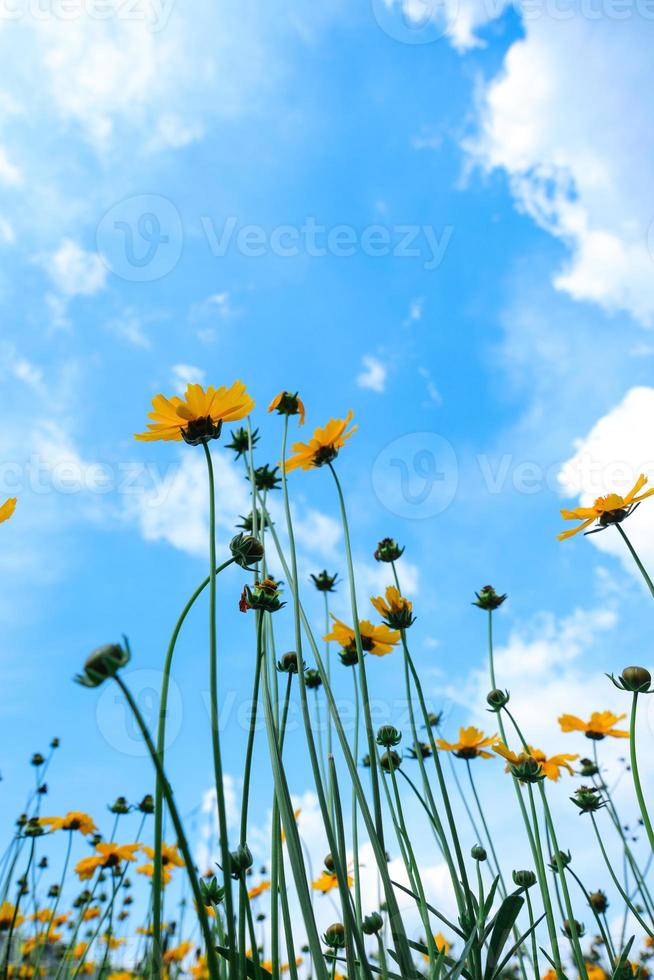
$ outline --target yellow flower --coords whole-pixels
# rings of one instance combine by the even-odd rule
[[[528,752],[514,753],[502,742],[493,745],[493,750],[507,760],[506,772],[510,771],[511,766],[519,766],[530,757],[540,764],[541,772],[552,781],[558,781],[564,767],[572,776],[574,772],[570,764],[578,758],[578,754],[558,754],[548,758],[543,751],[528,746]]]
[[[5,901],[0,907],[0,931],[5,931],[10,929],[15,916],[15,906]],[[24,916],[17,914],[14,926],[16,927],[24,922]]]
[[[357,426],[353,426],[347,433],[346,430],[353,416],[351,409],[345,419],[331,419],[324,428],[317,428],[308,443],[297,442],[292,447],[295,455],[288,458],[285,463],[286,472],[299,468],[306,470],[324,465],[333,461],[344,444],[356,430]]]
[[[359,628],[363,650],[377,656],[383,656],[390,653],[400,638],[400,631],[392,630],[385,625],[375,626],[367,620],[359,622]],[[326,641],[334,640],[345,649],[352,648],[355,643],[355,634],[353,629],[339,620],[332,614],[334,622],[333,631],[322,638]]]
[[[82,917],[82,921],[90,921],[95,919],[99,917],[101,911],[99,906],[92,906],[85,910]]]
[[[179,853],[177,845],[169,845],[162,843],[161,855],[162,869],[162,883],[164,886],[170,883],[172,875],[171,869],[173,866],[178,867],[183,867],[184,863],[183,859]],[[136,869],[138,873],[144,874],[148,877],[152,878],[154,874],[154,863],[146,863]],[[154,860],[154,849],[144,845],[141,849],[147,856]]]
[[[268,412],[270,413],[277,409],[279,414],[292,415],[299,415],[299,425],[304,425],[305,419],[305,408],[303,403],[296,393],[295,394],[286,391],[282,391],[273,399],[268,408]]]
[[[178,963],[182,961],[192,948],[192,943],[189,941],[184,941],[179,946],[171,948],[164,953],[163,959],[165,963],[170,963],[174,962]]]
[[[435,946],[438,953],[443,952],[446,956],[448,955],[452,945],[444,936],[441,932],[439,932],[433,936]],[[429,961],[429,956],[424,954],[423,955],[423,959],[427,962]]]
[[[196,980],[210,980],[210,974],[208,968],[207,960],[205,956],[200,956],[197,960],[195,964],[191,966],[189,971],[192,977]]]
[[[119,937],[114,936],[108,933],[106,933],[101,936],[101,940],[104,944],[108,946],[110,950],[116,949],[125,944],[126,940],[125,938]]]
[[[623,497],[617,494],[613,493],[597,498],[591,508],[561,509],[561,517],[566,520],[578,520],[582,522],[574,529],[560,533],[558,539],[563,540],[571,537],[584,530],[597,520],[602,528],[609,524],[621,522],[631,511],[634,505],[654,494],[654,487],[641,494],[640,491],[648,481],[647,477],[641,474],[632,489]]]
[[[607,980],[607,973],[598,964],[592,963],[585,963],[588,980]]]
[[[267,891],[271,888],[271,881],[262,881],[256,886],[255,886],[248,891],[248,896],[251,900],[256,898]]]
[[[123,845],[101,842],[96,845],[96,855],[83,859],[76,864],[75,870],[81,880],[89,880],[98,868],[118,867],[122,861],[136,861],[134,853],[141,845],[137,843]]]
[[[168,399],[159,393],[152,401],[153,410],[149,415],[148,432],[139,434],[134,437],[142,441],[167,440],[184,441],[192,445],[196,445],[219,436],[224,422],[239,420],[248,415],[255,405],[242,382],[237,381],[228,389],[223,386],[217,389],[210,386],[205,390],[199,384],[189,384],[184,399],[174,396]]]
[[[126,971],[116,971],[118,972],[113,972],[108,976],[107,980],[132,980],[134,975]]]
[[[439,749],[453,752],[458,758],[470,759],[478,757],[491,758],[493,754],[482,750],[486,747],[491,745],[497,740],[497,735],[487,736],[473,725],[467,728],[461,727],[459,733],[459,741],[455,743],[449,743],[442,739],[437,739],[437,745]]]
[[[74,959],[81,959],[85,954],[88,948],[89,943],[81,941],[76,944],[73,949],[72,954]]]
[[[629,731],[614,729],[615,724],[625,718],[626,714],[616,715],[609,711],[592,712],[589,722],[585,722],[576,716],[568,714],[561,715],[558,720],[563,732],[581,731],[585,733],[587,738],[594,740],[601,740],[607,736],[618,738],[629,738]]]
[[[1,523],[9,519],[15,511],[17,500],[16,498],[8,498],[0,507],[0,523]]]
[[[401,595],[398,589],[394,585],[386,588],[385,597],[371,597],[371,602],[388,627],[396,629],[405,629],[412,625],[414,618],[412,612],[412,603]]]
[[[70,811],[63,817],[40,817],[39,823],[50,828],[51,831],[61,830],[78,831],[84,835],[92,834],[96,829],[93,819],[87,814],[79,811]]]
[[[323,894],[326,894],[338,887],[338,880],[336,875],[326,870],[323,870],[319,878],[312,883],[313,890],[319,891]],[[348,887],[352,887],[353,880],[349,872],[347,878]]]

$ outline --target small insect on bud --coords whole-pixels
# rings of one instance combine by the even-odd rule
[[[364,917],[362,924],[362,930],[364,934],[370,936],[379,933],[383,926],[383,920],[381,916],[378,912],[374,912],[369,915]]]
[[[308,689],[313,690],[317,690],[322,684],[322,680],[319,671],[314,668],[311,668],[305,672],[305,684]]]
[[[527,889],[533,886],[537,882],[536,874],[530,870],[514,870],[512,873],[513,880],[516,885],[521,888]]]
[[[630,666],[625,668],[620,676],[617,680],[612,675],[608,675],[616,687],[632,693],[652,693],[650,686],[652,678],[650,672],[645,668],[641,666]]]
[[[489,611],[493,611],[503,604],[507,597],[507,594],[498,594],[491,585],[485,585],[480,591],[475,593],[477,599],[472,603],[479,608]]]
[[[494,689],[489,692],[486,699],[492,711],[498,712],[509,702],[510,696],[508,691],[503,691],[499,689]]]
[[[384,538],[379,543],[374,553],[374,557],[377,561],[389,563],[397,561],[403,553],[405,548],[400,546],[393,538]]]
[[[241,532],[233,537],[230,543],[230,550],[236,564],[246,570],[252,570],[263,557],[264,553],[264,548],[260,541],[252,535]]]
[[[475,861],[479,862],[483,862],[487,860],[487,853],[484,847],[476,843],[471,849],[471,856]]]
[[[585,929],[584,925],[576,920],[570,920],[566,919],[563,923],[563,933],[569,938],[581,938],[585,933]]]
[[[379,728],[376,738],[377,744],[386,748],[393,748],[401,742],[402,734],[393,725],[384,725]]]
[[[396,751],[391,750],[384,753],[380,758],[380,767],[386,772],[390,772],[399,768],[401,764],[401,757]]]
[[[107,644],[97,648],[88,657],[84,665],[83,672],[75,677],[76,682],[87,687],[96,687],[115,675],[119,669],[125,666],[130,660],[130,652],[117,644]]]
[[[601,914],[605,913],[609,907],[609,903],[606,894],[601,890],[589,894],[589,903],[595,911]]]
[[[335,923],[327,927],[323,936],[323,940],[328,947],[335,949],[344,948],[345,944],[345,929],[342,923]]]
[[[310,576],[313,581],[315,587],[318,591],[325,592],[331,592],[335,591],[335,585],[338,578],[338,574],[330,575],[325,569],[317,575],[313,574]]]

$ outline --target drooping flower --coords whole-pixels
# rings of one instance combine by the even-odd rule
[[[16,508],[17,498],[8,498],[0,507],[0,523],[1,523],[9,519],[13,514]]]
[[[589,722],[585,722],[576,716],[569,714],[563,714],[558,719],[562,732],[583,731],[588,739],[601,740],[608,736],[616,738],[629,738],[629,732],[614,727],[617,723],[625,718],[626,714],[617,715],[607,710],[600,712],[592,712]]]
[[[507,761],[506,772],[510,771],[511,767],[519,766],[528,756],[540,764],[541,771],[549,780],[556,781],[560,778],[562,769],[566,769],[572,776],[574,772],[570,764],[578,758],[578,754],[560,754],[549,757],[541,750],[528,746],[528,752],[517,753],[513,752],[502,742],[493,745],[493,750]]]
[[[487,736],[473,725],[466,728],[461,727],[459,733],[459,742],[451,743],[439,738],[436,743],[439,749],[453,752],[457,757],[465,759],[472,759],[477,757],[492,758],[492,752],[483,751],[487,746],[491,746],[497,739],[497,735]]]
[[[281,415],[299,415],[299,424],[303,426],[305,419],[305,410],[303,402],[298,396],[297,392],[293,393],[286,391],[282,391],[272,400],[268,408],[269,414],[275,410]]]
[[[99,842],[96,846],[96,854],[83,859],[76,864],[75,870],[81,880],[89,880],[98,868],[114,868],[120,866],[122,862],[136,861],[135,852],[142,846],[138,843],[121,845],[114,843]]]
[[[387,626],[392,629],[406,629],[412,625],[415,619],[412,613],[412,603],[401,595],[398,589],[394,585],[386,588],[385,597],[372,597],[371,602]]]
[[[324,868],[320,875],[312,884],[313,890],[326,894],[338,887],[338,879],[335,873]],[[348,887],[352,887],[353,879],[348,871],[347,880]]]
[[[561,510],[561,517],[566,520],[577,520],[582,522],[575,528],[562,532],[558,536],[558,540],[565,540],[584,530],[596,521],[602,529],[611,524],[620,523],[630,515],[636,505],[654,493],[654,488],[649,489],[643,493],[639,493],[649,480],[645,475],[641,474],[632,489],[624,496],[614,493],[596,498],[592,506]]]
[[[205,390],[198,384],[189,384],[184,397],[173,396],[169,399],[161,394],[156,395],[152,401],[153,410],[149,414],[148,431],[134,436],[141,441],[184,441],[191,445],[197,445],[220,436],[223,423],[242,419],[252,411],[254,402],[242,382],[237,381],[228,389],[223,386],[216,388],[210,386]]]
[[[376,656],[383,656],[391,652],[400,639],[400,630],[392,630],[386,625],[375,626],[367,620],[359,621],[359,629],[363,651]],[[355,633],[353,629],[338,619],[332,613],[333,624],[332,632],[322,637],[326,641],[335,641],[346,650],[351,650],[355,644]]]
[[[39,822],[47,827],[53,832],[57,830],[78,831],[84,835],[94,833],[97,829],[92,818],[86,813],[79,811],[69,811],[64,817],[41,817]]]
[[[345,443],[356,430],[357,426],[353,426],[346,432],[354,413],[350,410],[345,419],[332,419],[322,428],[317,428],[308,443],[297,442],[291,446],[295,455],[288,458],[285,463],[286,472],[299,468],[306,470],[323,466],[333,461]]]

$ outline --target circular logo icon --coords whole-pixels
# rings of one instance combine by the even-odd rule
[[[429,44],[439,40],[450,32],[458,13],[459,0],[371,0],[373,13],[377,23],[388,36],[399,42],[406,44]]]
[[[110,271],[124,280],[139,282],[150,282],[163,278],[175,268],[181,256],[183,244],[183,228],[180,214],[176,207],[168,198],[153,194],[143,194],[126,198],[111,207],[98,224],[96,235],[96,248],[102,260]]]
[[[433,432],[417,432],[407,434],[394,440],[379,453],[372,467],[372,483],[375,494],[385,508],[398,517],[416,520],[428,519],[444,511],[454,499],[458,485],[458,461],[453,448],[447,439]]]
[[[96,709],[96,722],[103,738],[116,752],[133,757],[144,757],[150,755],[123,692],[114,684],[106,684],[97,702]],[[138,669],[123,675],[149,730],[154,733],[157,729],[162,672],[152,669]],[[171,677],[168,698],[165,747],[170,747],[178,736],[181,729],[183,714],[182,696],[179,687]]]

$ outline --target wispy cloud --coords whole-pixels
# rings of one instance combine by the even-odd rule
[[[356,382],[359,387],[379,393],[383,393],[385,389],[387,377],[387,368],[380,360],[372,355],[365,355],[362,359],[363,369],[359,375],[357,375]]]

